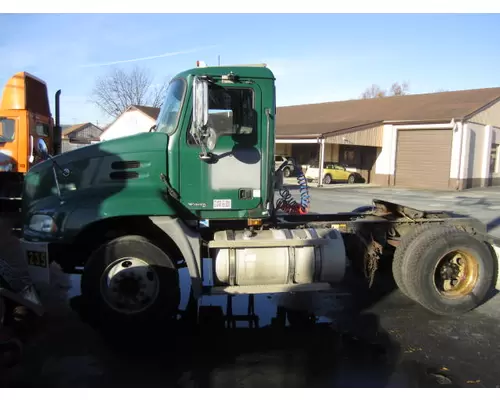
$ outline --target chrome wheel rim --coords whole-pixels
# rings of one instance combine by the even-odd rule
[[[110,308],[122,314],[135,314],[143,312],[149,308],[158,298],[160,286],[159,278],[157,272],[146,262],[138,258],[132,257],[125,257],[117,260],[107,266],[101,278],[100,286],[101,296]]]

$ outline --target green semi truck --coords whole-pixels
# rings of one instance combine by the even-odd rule
[[[309,212],[310,199],[305,178],[299,173],[300,198],[294,199],[283,185],[282,169],[275,170],[276,89],[274,74],[264,65],[198,67],[180,73],[171,80],[156,125],[148,132],[95,144],[52,158],[41,141],[38,149],[47,159],[32,168],[25,177],[22,201],[22,241],[30,267],[45,269],[55,260],[66,273],[82,273],[81,290],[85,306],[105,323],[128,324],[155,322],[176,317],[180,300],[179,270],[187,267],[191,280],[191,298],[197,301],[203,296],[314,291],[323,291],[344,283],[348,277],[358,277],[367,288],[383,269],[390,271],[401,291],[416,302],[440,316],[469,312],[485,301],[498,285],[498,240],[487,234],[485,225],[476,219],[443,212],[423,211],[381,200],[374,200],[372,207],[347,213],[319,214]]]

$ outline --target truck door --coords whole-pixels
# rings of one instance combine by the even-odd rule
[[[223,87],[217,84],[209,86],[209,127],[216,131],[217,141],[213,153],[213,161],[200,160],[201,148],[190,133],[190,123],[186,132],[184,148],[181,144],[180,165],[180,178],[181,200],[188,209],[195,210],[237,211],[256,208],[261,201],[262,138],[261,117],[257,111],[261,109],[261,90],[257,84],[248,83],[244,84],[233,83]]]

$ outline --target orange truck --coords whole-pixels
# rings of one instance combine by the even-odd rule
[[[4,216],[19,213],[24,175],[35,164],[41,160],[37,154],[36,143],[40,138],[44,140],[51,155],[60,154],[61,144],[61,129],[59,121],[59,99],[61,91],[57,91],[55,97],[55,124],[51,114],[47,86],[44,81],[26,72],[19,72],[12,76],[7,82],[3,89],[0,106],[0,213]]]

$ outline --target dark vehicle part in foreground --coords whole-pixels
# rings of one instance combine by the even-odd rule
[[[82,296],[87,308],[106,325],[156,323],[177,318],[180,300],[179,270],[187,267],[191,280],[191,300],[194,305],[203,296],[330,290],[334,286],[354,283],[368,290],[383,270],[390,270],[402,292],[436,314],[451,315],[468,312],[485,301],[497,283],[499,241],[486,233],[486,227],[476,219],[459,217],[443,212],[426,212],[376,199],[372,209],[349,213],[310,214],[307,181],[299,174],[300,203],[293,200],[283,188],[283,166],[275,170],[275,80],[271,70],[261,66],[228,66],[196,68],[180,73],[171,81],[154,131],[95,144],[52,158],[42,142],[38,148],[47,160],[33,168],[26,176],[23,195],[23,243],[30,267],[48,269],[49,262],[56,261],[66,273],[78,273],[83,265]],[[283,199],[275,199],[277,189]]]
[[[0,235],[3,247],[0,262],[0,368],[7,368],[16,365],[20,360],[22,353],[22,343],[16,336],[16,331],[15,326],[17,321],[26,317],[27,314],[32,314],[36,316],[43,316],[44,310],[30,276],[19,241],[8,228],[2,226],[0,229]]]

